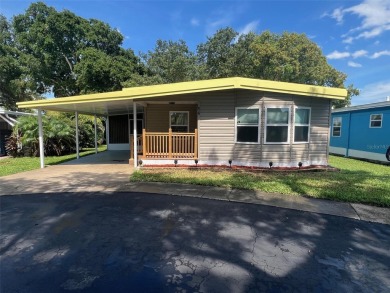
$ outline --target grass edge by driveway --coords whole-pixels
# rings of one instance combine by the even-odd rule
[[[18,157],[14,158],[10,157],[11,158],[0,159],[0,177],[15,174],[22,172],[34,170],[40,168],[40,157]],[[61,156],[49,156],[45,157],[45,166],[55,165],[67,162],[76,159],[77,156],[75,152],[74,154],[72,154]],[[95,148],[85,148],[78,154],[82,157],[90,155],[95,154]],[[106,151],[107,149],[106,145],[98,146],[98,153],[101,152]]]

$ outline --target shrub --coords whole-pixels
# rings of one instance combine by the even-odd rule
[[[75,138],[75,117],[70,114],[66,113],[49,112],[42,117],[42,121],[44,133],[44,151],[45,155],[56,155],[58,156],[68,154],[75,151],[76,147]],[[23,116],[18,119],[18,123],[14,127],[12,138],[9,143],[10,150],[14,156],[21,154],[32,156],[39,156],[39,136],[38,119],[34,116]],[[79,148],[94,147],[95,136],[94,131],[94,117],[86,115],[79,115]],[[103,143],[104,129],[102,121],[97,118],[97,124],[98,144]],[[18,144],[23,146],[22,150],[18,149]]]
[[[74,151],[75,147],[75,135],[74,137],[75,130],[72,122],[69,118],[49,115],[42,116],[42,123],[44,131],[44,151],[45,155],[63,155]],[[13,135],[15,137],[20,136],[20,142],[22,143],[24,155],[39,156],[39,131],[37,117],[31,116],[23,116],[18,119],[18,123],[14,126]]]
[[[7,139],[7,140],[5,144],[5,148],[8,155],[14,157],[16,157],[20,155],[21,153],[20,144],[18,143],[18,139],[17,135],[13,134]]]

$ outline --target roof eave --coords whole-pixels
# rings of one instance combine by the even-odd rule
[[[288,94],[318,97],[332,99],[345,99],[347,95],[346,89],[331,88],[282,82],[271,81],[237,77],[227,78],[197,81],[184,82],[178,83],[139,87],[129,88],[125,88],[120,91],[83,95],[62,98],[58,98],[47,100],[42,100],[17,103],[18,107],[23,108],[39,108],[64,105],[98,102],[104,102],[126,100],[144,99],[154,97],[159,97],[186,94],[234,89],[242,89],[283,93]]]

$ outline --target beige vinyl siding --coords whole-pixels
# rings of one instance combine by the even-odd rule
[[[169,112],[172,111],[189,111],[189,132],[194,132],[195,128],[197,128],[197,105],[195,104],[149,104],[145,109],[146,116],[145,121],[145,125],[146,131],[153,132],[168,132],[169,128],[169,121],[170,117]]]
[[[311,123],[310,146],[310,155],[309,157],[310,161],[328,161],[328,154],[329,132],[329,124],[331,112],[331,101],[324,99],[312,99],[311,104]]]
[[[199,140],[199,159],[204,161],[228,164],[228,160],[249,165],[267,165],[271,160],[274,165],[313,161],[314,162],[327,161],[330,108],[330,100],[324,99],[246,90],[230,90],[187,95],[180,96],[176,101],[192,103],[188,104],[147,104],[145,109],[146,117],[146,131],[167,131],[169,124],[169,111],[190,111],[190,132],[198,126]],[[265,124],[265,107],[280,106],[290,107],[290,142],[286,144],[264,144]],[[258,107],[260,111],[260,143],[235,143],[235,107]],[[309,143],[294,143],[294,122],[293,112],[295,106],[309,107],[311,111],[310,135]],[[172,97],[166,97],[155,100],[167,102],[171,101]]]
[[[199,156],[200,160],[206,160],[218,162],[226,162],[228,165],[228,160],[232,158],[232,153],[234,146],[234,137],[235,131],[234,127],[235,109],[235,91],[223,91],[221,92],[216,92],[201,96],[198,101],[200,110],[199,121]]]

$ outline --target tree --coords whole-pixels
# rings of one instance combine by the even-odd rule
[[[32,89],[32,83],[26,71],[26,68],[23,64],[23,60],[27,57],[22,52],[15,47],[14,40],[12,34],[11,27],[6,18],[2,15],[0,15],[0,104],[8,109],[16,110],[16,102],[40,98]]]
[[[134,51],[121,49],[119,54],[115,56],[111,56],[100,50],[93,48],[87,48],[80,51],[81,59],[74,67],[74,73],[77,75],[76,84],[80,90],[80,94],[99,92],[120,90],[122,87],[121,83],[125,80],[131,79],[133,73],[137,71],[136,66]]]
[[[233,64],[234,64],[233,58],[234,42],[238,34],[231,28],[226,28],[217,31],[212,37],[208,37],[206,42],[198,45],[197,50],[197,55],[199,60],[201,64],[204,64],[206,75],[207,73],[207,78],[217,78],[233,76],[235,75],[232,72],[234,68]]]
[[[42,94],[52,91],[55,97],[70,96],[83,93],[108,91],[121,88],[121,82],[125,81],[137,68],[138,59],[134,55],[131,50],[125,50],[121,47],[123,36],[117,30],[113,29],[107,24],[98,20],[82,18],[67,10],[58,12],[53,8],[41,2],[37,2],[30,5],[25,13],[15,16],[13,20],[13,26],[15,33],[15,44],[18,49],[26,53],[29,73],[37,85],[36,91]],[[114,67],[107,69],[103,67]]]
[[[252,33],[240,35],[231,28],[225,28],[217,31],[213,36],[208,38],[204,44],[200,44],[197,49],[198,56],[200,63],[204,65],[207,78],[215,78],[239,76],[262,79],[297,83],[331,87],[344,88],[345,86],[346,75],[329,65],[320,48],[303,34],[291,33],[286,32],[280,35],[266,31],[258,35]],[[352,85],[348,85],[348,98],[343,101],[335,101],[333,106],[338,107],[349,105],[351,97],[360,93]]]
[[[163,83],[170,83],[186,81],[197,79],[196,56],[191,52],[186,44],[182,39],[177,42],[158,40],[154,49],[154,51],[150,51],[143,56],[148,76],[158,76]]]

